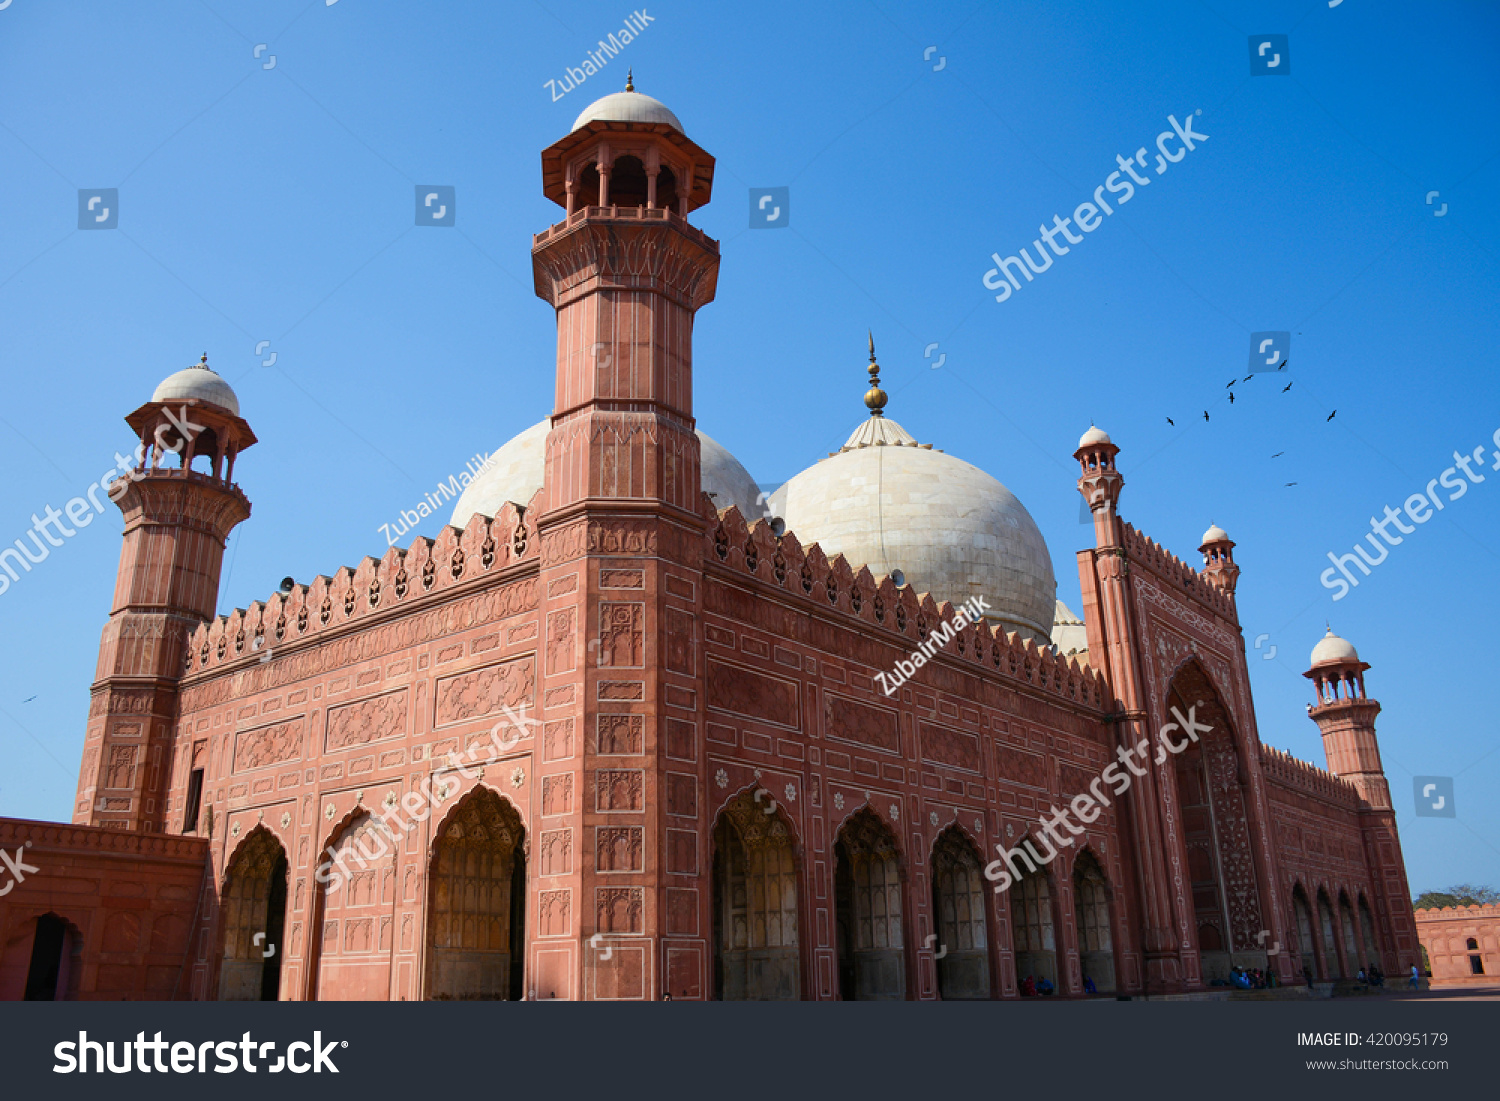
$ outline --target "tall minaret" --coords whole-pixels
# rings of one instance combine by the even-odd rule
[[[178,685],[188,659],[182,647],[192,629],[215,615],[223,553],[230,531],[250,514],[250,502],[231,480],[236,456],[256,442],[230,386],[207,366],[206,353],[200,363],[165,378],[148,401],[125,419],[141,441],[136,468],[110,486],[110,495],[125,515],[123,542],[110,618],[103,629],[73,821],[125,830],[178,832],[184,808],[167,808],[171,739],[178,712]]]
[[[1129,568],[1118,504],[1124,481],[1115,464],[1120,449],[1103,430],[1092,426],[1082,437],[1073,455],[1081,466],[1077,486],[1090,507],[1095,529],[1095,547],[1078,553],[1085,622],[1088,627],[1090,660],[1112,685],[1116,741],[1121,749],[1155,738],[1137,643]],[[1148,993],[1173,993],[1184,989],[1186,979],[1179,947],[1172,898],[1168,889],[1173,876],[1166,864],[1162,823],[1153,809],[1160,806],[1159,786],[1164,780],[1157,767],[1141,778],[1130,803],[1124,805],[1133,849],[1141,908],[1142,940],[1146,964],[1145,987]]]
[[[1334,634],[1329,626],[1326,636],[1313,648],[1309,670],[1303,675],[1314,682],[1319,701],[1307,712],[1320,728],[1330,771],[1352,782],[1368,807],[1387,810],[1392,808],[1389,790],[1383,771],[1373,722],[1381,708],[1378,702],[1366,696],[1363,673],[1370,665],[1361,662],[1353,645]]]
[[[712,895],[698,838],[707,835],[708,782],[698,717],[701,688],[702,554],[708,525],[692,401],[692,336],[695,312],[715,297],[719,245],[687,220],[689,213],[709,201],[715,160],[685,136],[682,124],[665,105],[628,87],[585,108],[570,133],[542,153],[544,193],[565,209],[563,219],[533,239],[535,291],[557,311],[556,392],[537,524],[541,547],[538,701],[545,732],[539,771],[539,814],[532,827],[542,839],[533,899],[540,926],[527,966],[528,986],[538,999],[702,1000],[713,990],[705,934],[712,928]]]
[[[1213,523],[1202,537],[1199,549],[1204,558],[1203,577],[1232,596],[1235,590],[1240,570],[1233,557],[1233,549],[1236,545],[1224,530]]]
[[[1381,944],[1366,947],[1366,958],[1380,957],[1382,969],[1390,973],[1407,970],[1419,961],[1414,919],[1394,811],[1379,752],[1374,722],[1381,705],[1366,695],[1364,672],[1371,666],[1361,661],[1354,646],[1330,630],[1312,651],[1309,669],[1304,675],[1314,682],[1318,699],[1307,711],[1320,728],[1330,772],[1351,782],[1360,796],[1359,816],[1365,860],[1370,871]]]

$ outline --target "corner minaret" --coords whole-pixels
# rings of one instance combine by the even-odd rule
[[[1117,469],[1115,461],[1120,449],[1113,444],[1108,434],[1094,425],[1081,438],[1073,457],[1080,463],[1081,473],[1076,485],[1090,506],[1095,526],[1096,546],[1100,548],[1119,546],[1121,539],[1117,521],[1119,497],[1123,488],[1123,478]]]
[[[663,104],[633,90],[604,97],[583,111],[570,133],[542,153],[544,193],[564,208],[565,218],[534,238],[533,261],[536,293],[556,309],[558,332],[555,405],[546,452],[546,509],[553,513],[588,500],[658,501],[695,516],[702,505],[699,454],[692,409],[692,332],[695,312],[714,298],[719,261],[718,244],[687,221],[689,213],[710,201],[715,159],[685,136],[681,122]]]
[[[1381,762],[1374,724],[1381,705],[1366,694],[1363,674],[1370,666],[1361,661],[1353,645],[1332,633],[1331,626],[1312,651],[1309,670],[1305,674],[1315,685],[1319,701],[1307,710],[1322,732],[1329,771],[1353,784],[1359,796],[1358,820],[1381,935],[1378,939],[1382,966],[1387,972],[1404,971],[1418,961],[1419,949],[1395,813]]]
[[[719,245],[687,220],[710,196],[715,160],[686,137],[678,117],[654,98],[629,90],[604,97],[584,110],[567,135],[542,153],[544,193],[564,208],[563,219],[533,239],[535,291],[557,311],[556,393],[538,508],[540,639],[537,693],[546,747],[535,768],[540,787],[541,870],[527,912],[540,914],[540,936],[529,949],[528,981],[539,1000],[696,1000],[711,996],[713,976],[704,934],[714,926],[708,866],[686,839],[707,834],[707,757],[698,740],[703,669],[694,625],[704,616],[703,547],[713,510],[703,493],[692,397],[692,340],[695,312],[715,297]]]
[[[1233,549],[1236,545],[1222,528],[1214,524],[1204,533],[1199,549],[1204,558],[1203,576],[1207,580],[1229,594],[1234,594],[1240,570],[1233,557]]]
[[[1353,645],[1334,634],[1329,626],[1326,636],[1313,648],[1309,670],[1303,674],[1314,683],[1319,700],[1307,713],[1321,729],[1329,771],[1354,783],[1363,800],[1373,809],[1390,810],[1392,806],[1379,752],[1374,721],[1381,708],[1378,702],[1367,697],[1363,676],[1369,665],[1361,661]]]
[[[74,814],[74,822],[135,831],[177,831],[181,809],[164,805],[172,759],[170,745],[178,711],[178,683],[185,667],[184,642],[193,629],[215,614],[224,548],[231,530],[250,515],[250,502],[231,479],[237,455],[256,442],[230,385],[208,367],[206,353],[200,363],[171,375],[159,385],[150,400],[125,418],[140,440],[134,469],[111,485],[109,495],[125,514],[123,541],[110,617],[103,629]]]

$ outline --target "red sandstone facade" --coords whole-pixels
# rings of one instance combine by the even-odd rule
[[[1089,664],[972,623],[892,697],[873,678],[910,654],[954,609],[712,502],[701,493],[692,405],[692,316],[714,297],[719,247],[686,220],[710,195],[714,160],[668,124],[590,121],[543,154],[545,187],[567,214],[533,241],[537,291],[558,313],[557,387],[543,490],[534,498],[213,619],[223,541],[250,508],[222,462],[255,441],[244,422],[200,401],[187,406],[212,424],[209,474],[157,468],[150,454],[130,495],[115,607],[105,629],[75,813],[81,837],[116,837],[198,853],[191,935],[138,933],[132,997],[307,999],[1016,998],[1027,977],[1051,980],[1061,995],[1190,993],[1239,964],[1334,980],[1370,963],[1404,973],[1417,951],[1399,844],[1374,745],[1374,701],[1349,699],[1319,701],[1333,773],[1291,759],[1259,742],[1234,594],[1238,571],[1228,539],[1204,544],[1205,568],[1190,568],[1119,518],[1118,448],[1101,434],[1074,453],[1095,519],[1094,546],[1079,553]],[[1040,838],[1037,818],[1079,796],[1125,748],[1156,737],[1176,707],[1211,728],[1188,752],[1149,764],[1134,786],[1040,868],[998,894],[984,872],[997,850]],[[8,977],[53,912],[80,931],[84,974],[104,947],[92,932],[142,908],[103,894],[81,919],[28,882],[0,904]],[[147,890],[152,930],[186,901]],[[646,169],[643,193],[611,170],[626,155]],[[130,421],[149,442],[163,411],[149,402]],[[181,976],[168,986],[159,956],[181,942]],[[519,712],[529,723],[496,740],[497,722]]]
[[[1426,950],[1433,988],[1494,985],[1500,980],[1500,905],[1490,904],[1417,910],[1415,916],[1418,938]]]

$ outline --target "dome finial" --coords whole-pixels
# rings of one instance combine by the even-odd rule
[[[872,329],[869,333],[869,364],[868,371],[870,378],[870,388],[864,396],[864,402],[869,409],[872,417],[883,417],[883,409],[888,400],[887,394],[880,388],[879,367],[876,360]]]
[[[202,353],[199,363],[192,365],[193,367],[207,370],[211,370],[208,366],[207,359],[207,355],[206,351]]]
[[[625,89],[628,92],[633,92],[635,91],[633,83],[633,68],[627,70],[627,83]]]

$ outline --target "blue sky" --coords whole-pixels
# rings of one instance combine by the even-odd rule
[[[235,471],[255,510],[227,549],[221,612],[385,549],[380,524],[551,410],[553,314],[531,291],[529,238],[558,215],[540,189],[539,153],[633,66],[638,89],[664,100],[718,162],[714,200],[694,220],[723,244],[718,299],[699,314],[695,347],[698,421],[765,483],[779,483],[837,446],[863,415],[865,329],[874,328],[893,417],[915,435],[994,473],[1027,505],[1049,541],[1064,601],[1079,609],[1074,552],[1085,544],[1071,452],[1092,419],[1121,445],[1125,517],[1188,561],[1211,520],[1238,540],[1239,595],[1262,739],[1323,764],[1302,669],[1327,619],[1366,659],[1413,892],[1465,879],[1500,885],[1500,730],[1487,691],[1495,669],[1500,472],[1419,528],[1342,601],[1318,583],[1329,551],[1348,552],[1379,517],[1482,444],[1488,468],[1500,419],[1497,211],[1486,189],[1500,168],[1500,14],[1489,4],[1304,3],[645,5],[652,20],[616,60],[555,103],[547,87],[637,9],[624,3],[412,4],[208,0],[122,5],[15,0],[0,12],[0,432],[11,475],[0,483],[0,544],[24,535],[32,515],[78,494],[133,441],[121,418],[201,353],[234,385],[260,441]],[[0,675],[0,815],[68,819],[97,652],[119,554],[118,519],[82,530],[0,597],[7,647]],[[1002,304],[982,284],[991,253],[1012,254],[1087,199],[1126,156],[1198,110],[1193,127],[1209,137]],[[1288,370],[1239,385],[1256,331],[1291,332]],[[1413,775],[1455,776],[1457,819],[1414,817]],[[414,227],[415,185],[456,187],[456,227]],[[77,229],[80,188],[118,188],[118,230]],[[750,229],[749,188],[790,187],[789,227]],[[1249,36],[1287,34],[1289,75],[1251,76]]]

